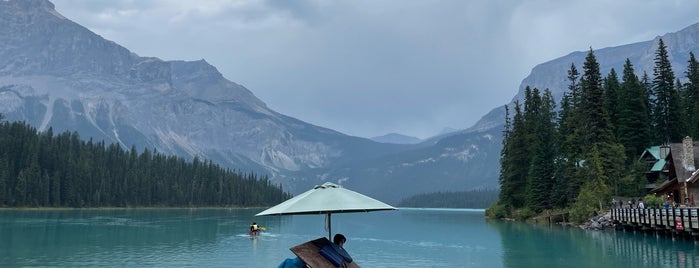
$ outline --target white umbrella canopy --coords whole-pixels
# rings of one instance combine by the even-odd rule
[[[396,210],[396,208],[377,200],[359,193],[346,189],[339,185],[327,182],[322,185],[317,185],[312,189],[296,196],[275,206],[256,214],[256,216],[275,215],[321,214],[327,214],[327,223],[329,238],[331,240],[331,213],[338,213],[363,212],[385,210]]]

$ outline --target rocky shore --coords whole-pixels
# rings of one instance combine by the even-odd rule
[[[614,228],[614,225],[611,219],[611,212],[608,211],[592,218],[586,222],[577,226],[581,228],[581,229],[590,230],[603,230],[607,229]]]

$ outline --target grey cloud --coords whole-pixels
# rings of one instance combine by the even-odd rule
[[[559,1],[541,0],[524,1],[504,0],[487,1],[321,0],[180,1],[166,0],[125,1],[55,0],[56,8],[70,18],[144,56],[155,56],[165,59],[206,60],[215,65],[228,79],[244,85],[276,111],[349,134],[368,137],[393,132],[426,137],[446,127],[467,128],[494,107],[508,103],[516,93],[520,82],[536,64],[576,51],[647,40],[670,31],[676,31],[698,21],[699,1],[623,0],[616,1],[594,0]],[[136,11],[122,16],[98,16],[127,10]]]

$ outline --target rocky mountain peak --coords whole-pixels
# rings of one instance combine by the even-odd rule
[[[171,77],[171,69],[169,63],[156,58],[141,58],[141,60],[135,63],[130,69],[128,77],[140,82],[157,84],[157,87],[162,90],[166,90],[172,88]]]
[[[685,75],[689,53],[693,51],[697,54],[699,45],[699,22],[676,32],[668,33],[656,37],[652,40],[604,48],[592,48],[600,67],[600,71],[603,76],[607,76],[613,67],[618,75],[623,70],[623,66],[627,58],[631,61],[638,76],[642,76],[644,72],[652,77],[653,71],[655,54],[658,46],[658,41],[661,37],[668,49],[671,64],[677,78],[681,80],[687,79]],[[543,90],[549,88],[558,102],[568,85],[567,72],[570,68],[571,64],[575,64],[577,70],[581,73],[583,62],[589,50],[573,52],[569,54],[535,66],[527,77],[521,83],[518,94],[514,97],[511,103],[524,98],[524,90],[526,86]]]
[[[62,76],[84,73],[94,73],[122,75],[128,73],[137,56],[113,42],[109,41],[81,26],[65,18],[57,12],[51,2],[44,0],[1,0],[0,7],[0,41],[3,45],[0,49],[0,74],[29,75],[40,73]]]
[[[497,188],[502,135],[505,110],[502,105],[490,112],[471,128],[424,141],[418,144],[389,144],[346,135],[277,113],[269,108],[244,87],[225,78],[216,68],[205,61],[165,61],[152,57],[141,57],[118,45],[61,16],[48,0],[0,0],[0,110],[7,120],[27,122],[41,130],[52,127],[54,132],[77,131],[82,138],[118,143],[127,148],[153,148],[161,153],[209,160],[244,172],[251,171],[270,176],[273,182],[283,184],[286,191],[299,192],[326,181],[333,181],[373,196],[392,201],[410,194],[435,191]],[[536,66],[522,84],[559,93],[566,88],[566,72],[573,62],[580,71],[587,50],[573,53]],[[638,72],[651,69],[656,40],[595,50],[603,75],[613,66],[619,72],[626,58],[630,58]],[[679,74],[686,68],[687,52],[698,47],[699,23],[680,31],[662,36],[672,54],[674,71]]]
[[[658,39],[662,38],[665,43],[668,47],[673,49],[673,54],[680,54],[684,60],[684,64],[688,58],[688,53],[696,49],[699,44],[699,23],[695,23],[677,32],[671,33],[666,34],[661,37],[656,37],[653,41],[653,53],[657,47]],[[674,62],[672,66],[676,68],[680,66],[674,66]]]
[[[244,87],[228,80],[213,66],[203,59],[198,61],[169,61],[174,87],[192,97],[214,103],[243,103],[257,112],[261,112],[266,114],[270,114],[265,103],[258,99],[254,94]]]
[[[5,10],[17,12],[31,13],[39,11],[40,12],[55,12],[55,8],[54,4],[47,0],[0,0],[0,6]]]

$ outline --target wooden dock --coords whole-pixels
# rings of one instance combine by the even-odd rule
[[[699,208],[671,208],[669,209],[611,209],[611,218],[617,228],[632,231],[638,231],[663,235],[675,236],[691,238],[695,240],[699,239],[699,221],[697,217],[699,214]]]
[[[540,223],[540,220],[541,222],[550,224],[560,222],[566,222],[566,219],[569,218],[569,211],[560,211],[552,213],[549,211],[545,211],[547,212],[543,214],[532,218],[532,220],[536,223]]]

